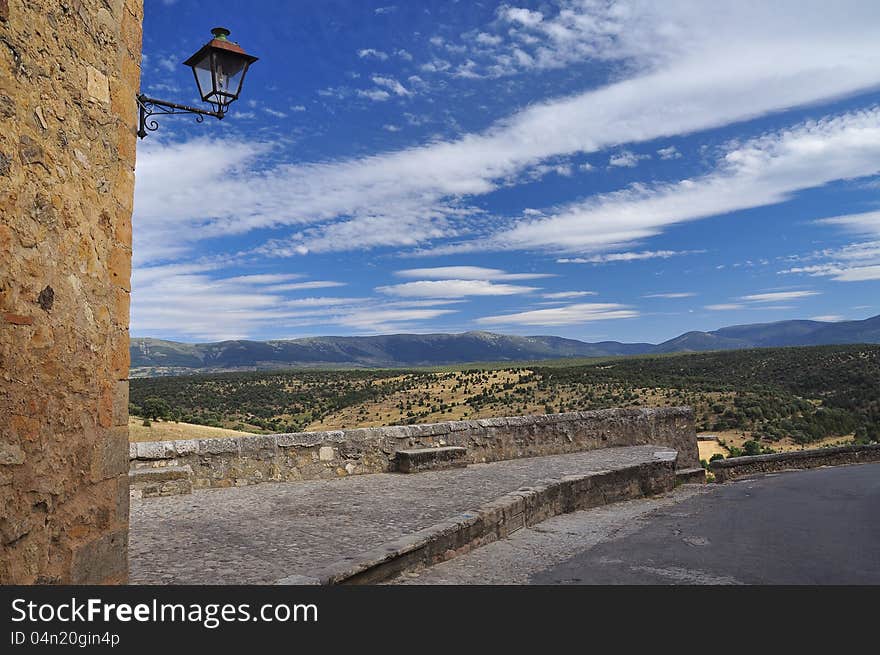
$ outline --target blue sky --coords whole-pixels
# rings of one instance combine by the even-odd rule
[[[410,332],[494,331],[512,334],[553,334],[586,340],[661,341],[688,330],[794,318],[859,319],[880,313],[880,10],[877,2],[796,2],[603,1],[470,2],[145,0],[143,91],[154,97],[197,104],[191,72],[180,63],[209,39],[211,26],[224,25],[247,51],[258,57],[226,119],[197,124],[187,116],[167,117],[138,147],[134,222],[132,335],[192,341]]]

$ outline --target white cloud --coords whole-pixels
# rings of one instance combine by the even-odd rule
[[[588,296],[598,295],[598,293],[594,291],[568,291],[564,292],[558,292],[542,294],[542,297],[549,299],[565,299]]]
[[[377,85],[383,87],[398,96],[408,96],[412,93],[404,87],[400,82],[395,79],[388,77],[375,75],[370,79]]]
[[[611,303],[579,303],[556,308],[533,310],[504,315],[482,317],[477,319],[477,323],[496,325],[533,325],[550,326],[571,325],[595,321],[638,317],[640,313],[623,305]]]
[[[537,273],[507,273],[505,270],[474,266],[445,266],[441,267],[408,269],[396,271],[395,275],[402,277],[441,280],[455,279],[460,280],[475,280],[506,281],[535,279],[553,277],[553,274]]]
[[[880,172],[880,110],[874,108],[801,124],[795,128],[763,136],[728,149],[715,171],[703,177],[649,187],[640,185],[564,207],[554,215],[543,219],[522,221],[513,228],[495,236],[493,240],[508,248],[545,248],[559,250],[596,249],[647,238],[661,232],[666,226],[748,208],[780,203],[799,190],[819,186],[833,180],[853,178]]]
[[[278,284],[268,286],[267,290],[275,292],[294,291],[347,286],[344,282],[320,280],[312,281]]]
[[[384,154],[323,163],[266,165],[261,158],[273,146],[248,142],[195,140],[185,144],[145,142],[139,147],[135,225],[141,230],[134,255],[144,262],[182,254],[196,240],[285,225],[315,226],[292,234],[285,247],[288,253],[412,243],[472,236],[468,197],[487,194],[542,161],[707,129],[868,89],[880,82],[880,46],[874,28],[880,17],[880,5],[851,3],[832,13],[821,3],[763,3],[742,11],[740,3],[632,3],[604,8],[578,3],[565,4],[572,13],[531,23],[555,23],[540,38],[558,45],[553,52],[564,52],[573,31],[582,30],[593,50],[576,51],[576,57],[605,56],[632,63],[616,81],[584,93],[533,104],[479,133]],[[795,191],[835,180],[876,173],[878,154],[876,110],[786,132],[730,150],[742,159],[729,159],[712,175],[671,185],[631,189],[567,207],[542,223],[523,222],[497,234],[492,244],[497,248],[605,249],[649,237],[676,222],[782,201]],[[173,253],[163,247],[172,226],[176,238]],[[331,239],[340,232],[369,236],[365,239]],[[212,189],[212,203],[206,203],[201,189]],[[381,51],[366,49],[358,55],[373,58]],[[473,243],[472,250],[486,249],[485,243]],[[525,30],[527,21],[510,17]],[[434,61],[434,70],[451,67]]]
[[[455,310],[445,309],[365,309],[339,318],[339,324],[349,327],[370,332],[391,332],[410,327],[415,323],[433,319],[456,312]]]
[[[714,304],[706,305],[705,308],[712,311],[725,311],[745,309],[744,305],[732,303],[724,303],[722,304]]]
[[[576,264],[638,261],[658,258],[662,259],[689,254],[702,253],[702,250],[686,251],[658,250],[660,251],[638,251],[611,253],[587,257],[569,258],[564,258],[556,259],[557,263],[572,263]]]
[[[740,299],[744,301],[761,303],[785,301],[820,295],[819,291],[786,291],[782,292],[776,292],[762,293],[743,296]]]
[[[880,240],[847,244],[842,247],[822,250],[805,255],[789,257],[786,260],[799,262],[812,261],[821,261],[822,263],[794,267],[779,271],[778,274],[800,274],[815,277],[828,277],[839,282],[860,282],[880,279]],[[834,222],[859,233],[871,233],[872,226],[868,215],[853,215],[853,217],[837,217]]]
[[[133,273],[131,330],[134,336],[148,336],[208,341],[259,337],[265,330],[275,334],[322,326],[335,325],[362,331],[388,331],[403,327],[418,328],[420,321],[427,321],[458,310],[432,307],[458,302],[454,300],[404,301],[388,302],[378,298],[312,297],[290,299],[283,296],[285,291],[326,287],[340,284],[324,282],[283,284],[286,280],[298,278],[299,274],[258,274],[229,277],[214,277],[222,268],[222,264],[172,264],[137,268]]]
[[[244,284],[278,284],[305,277],[301,274],[289,274],[280,273],[276,274],[254,274],[238,276],[224,279],[227,283]],[[169,267],[163,267],[161,270],[166,273]],[[210,270],[210,268],[204,267],[198,270]],[[144,279],[143,270],[140,279]],[[151,269],[143,269],[148,271]]]
[[[388,59],[388,54],[382,51],[371,48],[366,49],[362,49],[358,51],[358,57],[363,59],[368,58],[373,58],[384,61]]]
[[[404,297],[414,297],[457,298],[471,296],[503,296],[527,293],[538,290],[534,287],[505,284],[498,284],[485,280],[464,280],[451,279],[447,280],[425,280],[386,286],[377,287],[376,291],[389,295]]]
[[[538,26],[543,20],[543,14],[537,11],[533,11],[523,8],[516,8],[508,6],[502,6],[498,11],[499,16],[508,21],[531,27]]]
[[[295,105],[290,107],[290,110],[294,112],[305,112],[307,108],[303,105]]]
[[[647,294],[642,297],[649,298],[672,299],[677,299],[693,297],[699,295],[693,292],[671,292],[667,293],[661,293]]]
[[[641,154],[636,154],[627,150],[611,155],[608,163],[609,167],[621,167],[632,168],[637,166],[639,161],[645,159],[649,159],[651,155]]]
[[[682,154],[679,152],[675,146],[669,146],[669,147],[658,149],[657,152],[658,156],[663,160],[668,160],[681,158]]]
[[[383,130],[390,132],[397,132],[401,131],[402,128],[398,126],[391,124],[387,124],[383,125]]]
[[[813,316],[810,320],[826,322],[837,322],[841,321],[846,320],[844,316],[838,315],[820,315],[818,316]]]
[[[857,266],[845,267],[837,265],[816,265],[818,266],[800,267],[793,268],[783,272],[792,273],[802,273],[817,277],[820,276],[831,277],[832,280],[843,282],[857,282],[875,280],[880,280],[880,265]]]
[[[485,32],[480,32],[474,37],[476,42],[483,45],[488,45],[493,46],[501,44],[503,42],[503,38],[497,35],[489,34]]]
[[[288,115],[284,112],[279,111],[268,107],[263,107],[263,111],[268,114],[274,117],[279,118],[286,118]]]
[[[838,216],[819,220],[815,223],[822,224],[840,226],[850,232],[863,235],[868,235],[880,237],[880,211],[874,211],[870,212],[860,213]]]
[[[378,89],[371,89],[369,90],[358,90],[357,93],[358,96],[367,98],[374,101],[384,101],[390,98],[390,94],[384,90]]]

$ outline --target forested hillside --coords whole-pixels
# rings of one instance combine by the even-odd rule
[[[439,421],[453,419],[597,409],[610,407],[690,405],[695,408],[699,430],[746,430],[758,440],[770,444],[783,438],[806,444],[826,437],[852,435],[862,440],[880,440],[880,346],[819,346],[609,359],[573,366],[560,365],[441,371],[414,370],[284,371],[134,379],[131,383],[131,412],[138,416],[158,417],[259,432],[282,432]]]

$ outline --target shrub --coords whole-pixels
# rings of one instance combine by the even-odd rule
[[[754,440],[748,440],[743,445],[743,451],[746,456],[751,456],[760,455],[762,451],[760,443]]]

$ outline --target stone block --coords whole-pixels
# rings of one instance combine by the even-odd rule
[[[131,267],[131,251],[127,248],[118,246],[114,246],[111,251],[108,266],[108,273],[111,281],[120,288],[126,291],[130,291]]]
[[[98,440],[96,447],[97,462],[96,460],[97,479],[108,479],[124,473],[129,469],[129,431],[127,425],[114,427],[106,431],[104,438]]]
[[[25,453],[19,445],[5,442],[0,442],[0,465],[20,465],[24,463],[26,458]]]
[[[127,549],[128,530],[124,529],[104,534],[74,549],[72,556],[70,578],[71,584],[100,584],[110,582],[115,582],[126,579],[128,566]]]
[[[240,453],[240,444],[238,439],[232,438],[220,438],[218,439],[207,439],[199,440],[199,455],[208,454]]]
[[[396,460],[397,470],[402,473],[413,473],[421,471],[462,467],[467,466],[466,456],[467,448],[453,446],[446,447],[400,450],[396,451]]]
[[[107,76],[92,66],[86,66],[86,80],[87,94],[92,100],[104,103],[110,103],[110,93],[109,82]]]
[[[261,435],[250,437],[242,437],[239,442],[242,455],[245,456],[252,454],[259,454],[264,455],[273,453],[277,447],[274,435]]]
[[[177,440],[173,442],[175,451],[176,451],[177,455],[182,456],[192,454],[197,454],[199,451],[199,440]]]
[[[136,444],[136,453],[137,459],[144,460],[155,460],[168,459],[174,457],[176,453],[173,442],[140,442]]]
[[[113,394],[112,417],[114,426],[128,426],[129,383],[127,379],[114,382]]]

